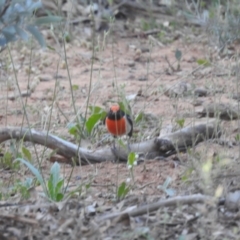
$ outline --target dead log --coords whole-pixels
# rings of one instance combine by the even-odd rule
[[[50,134],[32,129],[17,127],[8,127],[0,129],[0,143],[12,139],[27,141],[35,144],[39,144],[56,151],[56,153],[64,157],[65,159],[64,163],[72,164],[74,159],[76,164],[89,164],[98,163],[106,161],[127,160],[127,153],[125,149],[119,147],[114,153],[111,148],[105,148],[93,150],[82,148],[77,145]],[[210,139],[220,137],[221,133],[219,123],[219,121],[212,119],[211,121],[207,121],[187,127],[173,133],[153,139],[130,145],[131,151],[135,152],[146,159],[152,159],[158,157],[164,157],[169,156],[179,151],[185,151],[188,147],[192,147],[201,142]]]

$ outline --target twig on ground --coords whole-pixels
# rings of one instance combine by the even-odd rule
[[[153,182],[149,182],[138,188],[140,190],[152,184],[156,183],[156,181],[151,181]]]
[[[118,217],[121,217],[121,219],[128,216],[133,217],[139,216],[145,214],[155,211],[162,207],[176,206],[189,204],[193,204],[210,202],[214,202],[215,198],[198,194],[194,194],[196,195],[184,196],[180,196],[164,200],[161,200],[157,202],[138,207],[132,210],[128,210],[116,213],[114,213],[101,217],[96,220],[99,222],[111,219]]]
[[[167,56],[165,56],[164,59],[167,63],[169,67],[172,71],[173,72],[175,72],[176,71],[174,67],[173,67],[169,61]]]
[[[3,218],[15,221],[21,222],[27,224],[38,225],[39,222],[37,220],[24,217],[16,215],[11,214],[7,214],[1,213],[0,216],[0,218]]]

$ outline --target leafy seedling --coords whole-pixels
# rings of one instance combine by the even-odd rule
[[[198,65],[201,65],[205,67],[210,66],[211,66],[211,64],[208,60],[204,59],[198,59],[197,61]]]
[[[81,135],[82,131],[80,124],[76,123],[70,123],[68,124],[67,125],[68,131],[70,135],[74,136],[74,138],[78,140],[82,134]]]
[[[93,131],[100,121],[103,121],[107,113],[106,112],[104,109],[96,106],[90,106],[89,108],[91,112],[91,114],[87,120],[85,124],[87,131],[90,136],[93,135]]]
[[[128,155],[128,159],[127,164],[128,168],[130,171],[131,177],[134,183],[134,177],[133,168],[136,164],[137,166],[137,154],[134,152],[130,152]]]
[[[69,123],[67,126],[69,134],[73,135],[75,138],[75,139],[79,140],[82,138],[86,138],[94,135],[94,130],[98,123],[104,119],[107,113],[106,112],[104,109],[96,106],[91,106],[89,107],[91,114],[90,112],[90,116],[85,120],[80,114],[80,123]],[[83,128],[83,127],[85,123],[85,128]]]
[[[183,128],[185,121],[185,119],[177,119],[176,122],[180,127],[181,128]]]
[[[178,48],[175,52],[175,58],[177,59],[178,63],[177,67],[177,71],[180,71],[180,64],[182,56],[182,53]]]
[[[141,112],[138,114],[137,115],[135,118],[135,123],[137,123],[141,122],[144,118],[144,114],[145,113]]]
[[[29,162],[22,158],[18,158],[14,161],[18,162],[18,161],[24,164],[32,173],[38,181],[42,187],[44,192],[45,196],[49,198],[50,200],[58,202],[62,200],[64,197],[64,190],[63,186],[64,184],[64,180],[60,175],[60,166],[56,161],[52,166],[50,172],[50,176],[48,180],[47,181],[47,185],[42,175],[39,170],[35,167]]]
[[[118,201],[119,201],[125,198],[128,193],[130,189],[126,184],[125,182],[122,182],[120,186],[118,188],[117,193],[117,197]]]
[[[4,156],[0,157],[0,167],[6,169],[19,169],[19,163],[17,163],[13,161],[14,157],[14,156],[11,152],[7,151],[2,155]]]
[[[28,161],[32,161],[32,157],[31,153],[28,149],[23,146],[22,147],[21,151],[22,150],[23,157],[27,159]]]
[[[173,196],[176,194],[174,189],[168,188],[168,187],[172,181],[173,180],[169,177],[168,176],[163,185],[159,185],[157,188],[165,192],[167,195],[168,196],[172,197]]]
[[[64,180],[60,175],[60,166],[56,161],[52,166],[50,172],[50,177],[48,181],[48,190],[50,199],[54,201],[58,202],[62,200],[64,196],[63,186],[64,184]]]
[[[45,184],[44,180],[41,174],[37,168],[35,167],[29,162],[22,158],[18,158],[13,162],[20,162],[25,165],[26,165],[27,168],[31,171],[34,176],[38,181],[42,187],[44,192],[47,197],[48,195],[48,194]]]
[[[136,162],[137,158],[137,154],[134,152],[130,152],[128,155],[128,159],[127,164],[129,168],[133,168],[134,165],[137,165],[137,160]]]
[[[238,142],[239,144],[240,140],[240,134],[236,134],[235,138],[236,142]]]
[[[119,102],[118,104],[121,110],[125,112],[127,114],[131,116],[132,116],[131,109],[127,100],[127,99],[124,98],[123,101]]]
[[[20,193],[22,198],[25,199],[29,199],[30,197],[30,190],[32,186],[33,188],[33,178],[29,178],[29,177],[25,179],[25,181],[21,182],[23,181],[17,180],[15,184],[14,183],[13,192],[18,192]]]
[[[188,168],[184,173],[181,178],[181,180],[185,182],[189,180],[189,178],[192,174],[192,173],[194,170],[194,168]]]
[[[77,91],[79,88],[79,86],[77,85],[72,85],[72,89],[73,91]]]

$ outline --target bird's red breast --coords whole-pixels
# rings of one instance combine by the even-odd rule
[[[110,109],[105,119],[105,124],[108,131],[110,133],[116,137],[116,136],[127,135],[131,137],[132,135],[133,128],[133,124],[131,119],[129,115],[125,114],[125,112],[121,110],[119,106],[117,105],[113,105]]]
[[[127,125],[126,121],[125,116],[123,117],[118,120],[113,120],[107,117],[105,122],[108,132],[115,136],[120,136],[126,134],[126,123]]]

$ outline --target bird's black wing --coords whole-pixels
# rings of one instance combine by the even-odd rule
[[[128,134],[129,137],[132,137],[133,129],[133,122],[131,118],[127,113],[126,116],[127,120],[131,127],[131,129],[129,133]]]

